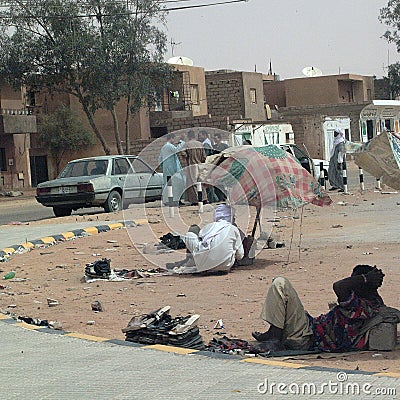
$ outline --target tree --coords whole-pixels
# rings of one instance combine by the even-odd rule
[[[86,128],[76,114],[69,108],[63,105],[52,114],[42,115],[39,121],[38,127],[39,139],[40,144],[46,147],[54,157],[57,175],[60,171],[60,165],[62,158],[67,151],[75,151],[93,144],[93,136],[89,129]]]
[[[0,74],[15,86],[25,85],[47,90],[66,93],[77,97],[97,138],[101,143],[106,154],[110,154],[110,148],[104,137],[96,125],[94,117],[96,110],[105,109],[109,111],[113,121],[116,145],[119,153],[123,152],[119,125],[115,106],[123,99],[127,100],[126,131],[127,152],[129,148],[129,119],[167,85],[172,73],[171,68],[162,61],[166,48],[166,37],[159,27],[164,17],[162,1],[154,0],[37,0],[30,2],[19,0],[2,1],[9,7],[0,12],[0,28],[5,32],[0,37]]]
[[[384,33],[383,37],[387,39],[391,43],[395,44],[398,52],[400,52],[400,0],[389,0],[387,6],[380,10],[379,20],[386,25],[389,29]],[[395,98],[400,95],[400,63],[397,62],[388,66],[388,77],[387,77],[390,94],[390,98]]]
[[[399,31],[400,27],[400,0],[389,0],[387,6],[380,9],[379,20],[383,23],[390,28],[384,33],[383,37],[387,39],[390,43],[396,43],[397,51],[400,52],[400,35]]]
[[[400,63],[396,62],[395,64],[392,64],[388,66],[388,79],[387,77],[390,95],[390,99],[394,99],[400,96]]]

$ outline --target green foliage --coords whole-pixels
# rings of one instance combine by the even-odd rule
[[[38,89],[67,93],[78,98],[93,130],[108,155],[109,149],[94,122],[94,114],[98,109],[103,108],[115,113],[115,105],[123,98],[129,98],[129,112],[135,113],[158,92],[167,85],[172,73],[170,67],[162,61],[166,48],[166,37],[159,27],[164,21],[163,3],[157,0],[37,0],[28,2],[20,0],[2,1],[10,7],[0,7],[0,74],[16,87],[23,85],[32,86]],[[117,124],[115,122],[116,140],[119,136]]]
[[[39,138],[39,142],[44,146],[58,159],[67,151],[75,151],[93,144],[93,137],[91,132],[82,123],[78,116],[67,107],[62,106],[53,113],[54,114],[43,115],[38,126]]]
[[[400,51],[400,37],[399,33],[400,23],[400,0],[389,0],[387,6],[380,10],[379,20],[386,25],[389,29],[384,33],[383,37],[387,39],[390,42],[395,43],[397,47],[397,51]]]
[[[391,94],[391,98],[395,98],[399,96],[400,96],[400,63],[398,61],[394,64],[389,65],[388,70],[389,89]]]

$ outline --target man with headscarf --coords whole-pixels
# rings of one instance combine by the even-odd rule
[[[186,184],[186,198],[188,202],[192,205],[198,204],[197,186],[196,186],[199,175],[199,169],[198,164],[204,163],[206,159],[206,154],[204,148],[200,142],[194,139],[196,136],[194,131],[190,130],[187,134],[188,141],[184,145],[182,149],[182,155],[185,162]],[[205,188],[203,186],[202,191],[202,198],[204,203],[208,201]]]
[[[184,264],[180,267],[174,268],[174,272],[179,273],[196,273],[208,271],[217,272],[228,272],[234,264],[236,260],[241,260],[244,255],[244,251],[241,236],[238,228],[232,224],[234,216],[233,208],[224,204],[219,204],[214,211],[214,222],[208,224],[197,233],[193,226],[192,226],[188,233],[181,237],[191,255],[193,262]]]
[[[332,187],[328,190],[338,190],[342,193],[344,191],[343,176],[343,165],[345,162],[345,158],[346,154],[345,149],[345,136],[342,130],[337,127],[334,131],[334,138],[333,145],[331,150],[328,174],[329,181]]]
[[[177,153],[181,150],[185,142],[181,140],[176,145],[174,144],[175,138],[175,133],[166,134],[166,143],[162,147],[160,152],[159,161],[162,168],[163,176],[163,203],[168,205],[168,194],[166,189],[167,183],[167,178],[170,177],[172,181],[173,199],[174,203],[178,204],[184,190],[184,177],[181,171],[182,169]]]
[[[340,352],[354,350],[362,350],[368,348],[368,330],[382,322],[400,323],[400,311],[391,307],[386,307],[378,291],[383,282],[384,274],[381,269],[368,265],[356,265],[350,276],[333,283],[333,289],[337,297],[337,305],[333,306],[329,312],[313,318],[306,312],[296,291],[288,279],[281,277],[274,278],[266,296],[260,317],[270,325],[268,331],[262,333],[257,331],[252,333],[253,337],[258,341],[263,343],[263,350],[269,348],[273,350],[283,349],[304,350],[316,349],[321,351],[334,352]]]

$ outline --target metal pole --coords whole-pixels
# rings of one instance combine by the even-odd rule
[[[325,187],[326,190],[325,175],[324,169],[323,165],[323,162],[320,162],[320,171],[319,178],[321,187]]]
[[[167,192],[168,200],[169,212],[169,216],[172,218],[174,218],[174,213],[173,194],[172,182],[172,178],[171,176],[167,176]]]
[[[202,184],[199,180],[197,183],[197,187],[198,203],[198,209],[199,213],[203,213],[204,209],[203,208],[203,197],[202,188]]]
[[[365,188],[364,183],[364,179],[363,170],[360,166],[359,168],[359,177],[360,187],[361,191],[364,191]]]
[[[348,186],[347,171],[347,167],[346,162],[343,162],[342,167],[343,165],[343,171],[342,169],[343,177],[344,193],[347,194],[348,194]]]

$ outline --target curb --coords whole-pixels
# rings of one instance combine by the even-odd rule
[[[149,223],[146,219],[140,219],[142,220],[127,221],[90,227],[64,232],[60,234],[49,236],[34,240],[28,241],[24,243],[10,246],[1,250],[0,251],[0,262],[5,262],[14,254],[20,254],[38,247],[54,245],[67,240],[98,234],[112,230],[121,229],[125,227],[141,225]]]
[[[349,375],[365,375],[381,377],[387,377],[396,379],[400,379],[400,373],[384,372],[373,372],[358,370],[350,370],[325,367],[313,366],[282,361],[259,358],[245,358],[235,355],[185,348],[159,344],[149,345],[126,341],[125,340],[100,337],[74,332],[69,332],[61,330],[54,330],[50,328],[41,326],[31,325],[24,322],[20,322],[12,318],[5,314],[0,313],[0,322],[3,323],[13,324],[27,330],[32,330],[43,333],[60,335],[98,343],[109,343],[122,346],[139,348],[171,353],[184,356],[187,355],[205,357],[217,359],[225,359],[236,360],[239,362],[253,364],[260,364],[268,366],[310,371],[345,373]]]

